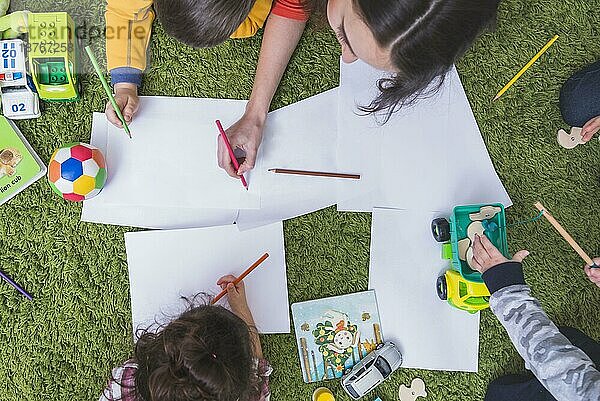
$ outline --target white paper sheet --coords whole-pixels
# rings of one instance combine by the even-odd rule
[[[238,209],[205,209],[160,207],[129,205],[111,205],[110,202],[118,202],[120,198],[116,193],[107,192],[103,190],[98,196],[84,202],[82,210],[81,220],[86,222],[110,224],[157,229],[190,228],[215,226],[233,224],[237,218]],[[102,150],[105,155],[108,135],[108,123],[103,113],[94,113],[91,137],[91,144]],[[109,186],[112,179],[112,167],[111,160],[107,158],[108,171],[107,182],[105,189]]]
[[[385,209],[374,209],[372,227],[369,278],[369,288],[376,290],[382,324],[385,330],[386,339],[394,342],[400,349],[404,357],[403,368],[413,368],[476,372],[478,368],[479,322],[479,314],[472,315],[452,307],[445,301],[439,300],[436,290],[436,278],[449,268],[449,262],[441,259],[441,245],[434,240],[431,233],[430,224],[432,219],[441,216],[435,213]]]
[[[227,175],[217,164],[217,142],[218,132],[214,119],[221,119],[225,127],[236,121],[245,109],[246,101],[185,98],[141,97],[139,113],[130,125],[132,140],[113,124],[108,124],[108,142],[106,156],[113,173],[110,184],[105,187],[106,204],[170,207],[238,209],[244,208],[260,209],[260,190],[249,177],[249,190],[244,189],[240,181]]]
[[[383,126],[377,126],[373,116],[356,117],[356,108],[352,103],[364,105],[374,98],[373,91],[363,88],[365,80],[374,88],[378,77],[384,77],[366,64],[358,62],[350,66],[341,65],[341,98],[348,96],[351,100],[340,101],[338,155],[351,154],[349,158],[340,161],[340,168],[350,168],[354,164],[364,178],[357,187],[349,188],[341,183],[338,209],[348,211],[369,211],[376,207],[449,212],[454,205],[480,203],[499,202],[508,207],[512,204],[491,162],[456,69],[449,73],[440,92],[431,98],[421,100],[413,106],[400,110]]]
[[[337,168],[335,143],[337,138],[336,116],[337,106],[337,89],[333,89],[269,113],[262,144],[258,156],[262,161],[262,171],[256,173],[260,176],[261,200],[261,210],[241,210],[237,222],[240,229],[247,229],[295,217],[336,204],[336,183],[338,179],[277,174],[267,171],[272,168],[278,168],[330,172],[342,172]],[[349,174],[354,171],[342,171]]]
[[[130,233],[125,235],[131,294],[132,317],[134,330],[152,323],[155,318],[164,323],[166,316],[176,316],[185,306],[180,296],[192,296],[200,292],[216,294],[221,291],[215,282],[222,276],[228,274],[239,275],[267,251],[270,256],[244,280],[246,286],[247,300],[260,333],[290,333],[290,325],[282,222],[252,230],[241,232],[234,226],[185,230],[153,231]],[[227,304],[225,297],[219,304]]]
[[[341,181],[337,182],[338,202],[338,210],[352,210],[354,205],[359,204],[375,205],[377,200],[378,188],[380,182],[379,177],[382,138],[384,133],[382,125],[371,115],[367,115],[359,110],[358,106],[368,106],[370,101],[375,98],[378,92],[375,84],[382,75],[381,71],[375,69],[360,61],[349,64],[341,62],[340,69],[340,80],[337,121],[338,133],[337,150],[336,148],[338,166],[339,170],[354,170],[362,176],[360,182]],[[354,210],[371,212],[372,207],[364,210]]]
[[[190,208],[144,205],[137,205],[134,200],[124,200],[117,191],[107,190],[113,187],[113,173],[116,168],[124,168],[113,162],[107,153],[108,179],[105,189],[99,196],[83,203],[82,221],[162,229],[202,227],[230,224],[236,221],[240,229],[248,229],[295,217],[333,205],[336,200],[336,179],[282,175],[268,172],[268,168],[285,168],[318,171],[339,171],[336,162],[336,122],[337,98],[337,90],[333,89],[270,113],[265,131],[263,143],[258,158],[260,162],[252,173],[253,183],[261,188],[261,208],[256,210]],[[103,114],[94,114],[91,143],[105,151],[108,125]],[[352,169],[341,172],[353,173]]]

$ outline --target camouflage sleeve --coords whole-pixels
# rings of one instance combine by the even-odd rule
[[[490,307],[506,330],[512,342],[524,360],[526,365],[547,390],[558,400],[583,401],[600,400],[600,373],[586,354],[581,350],[570,343],[543,311],[540,304],[530,293],[530,289],[522,279],[522,268],[520,263],[511,262],[491,269],[495,273],[488,275],[484,274],[484,279],[491,292]],[[502,275],[500,288],[494,276],[498,276],[507,267],[506,275]]]

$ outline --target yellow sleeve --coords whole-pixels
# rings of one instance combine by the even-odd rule
[[[155,15],[152,8],[153,0],[108,0],[105,14],[106,22],[106,47],[107,61],[109,70],[120,67],[132,67],[143,71],[146,67],[146,54],[151,34],[151,30]]]
[[[245,38],[254,36],[259,29],[262,28],[270,12],[272,5],[272,0],[256,0],[256,2],[245,20],[231,36],[231,38]]]

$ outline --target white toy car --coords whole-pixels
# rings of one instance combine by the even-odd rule
[[[368,393],[384,381],[396,370],[401,366],[403,358],[400,352],[392,342],[387,342],[384,344],[379,344],[376,349],[369,354],[351,369],[345,372],[341,379],[341,383],[343,388],[350,397],[355,400],[360,398]]]

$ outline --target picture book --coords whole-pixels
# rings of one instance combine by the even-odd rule
[[[10,199],[46,174],[46,167],[13,122],[0,115],[0,204],[4,203]]]
[[[375,291],[367,291],[357,293],[309,301],[294,303],[291,307],[304,382],[308,383],[341,377],[346,369],[350,368],[383,342],[381,326]]]

